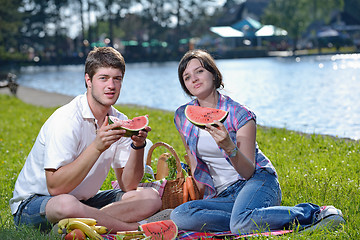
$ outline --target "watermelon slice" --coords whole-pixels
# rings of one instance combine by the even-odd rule
[[[147,114],[146,116],[142,116],[136,117],[132,119],[125,120],[121,120],[113,116],[108,116],[108,122],[109,124],[113,124],[115,122],[121,122],[121,127],[116,129],[124,129],[126,130],[125,137],[130,137],[134,135],[138,135],[140,130],[143,130],[148,124],[149,122]]]
[[[219,109],[203,107],[191,105],[187,105],[185,109],[185,115],[188,120],[195,125],[201,128],[205,128],[205,124],[210,124],[216,127],[218,126],[213,122],[216,120],[221,121],[219,122],[224,122],[229,113],[230,112]]]
[[[146,237],[150,237],[151,240],[171,240],[176,239],[178,233],[178,229],[175,223],[171,220],[164,220],[162,221],[152,222],[140,225],[138,230],[143,231],[143,232]]]

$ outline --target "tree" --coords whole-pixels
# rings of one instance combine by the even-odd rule
[[[120,20],[122,15],[124,15],[128,13],[129,9],[132,5],[132,0],[103,0],[104,7],[105,11],[105,17],[102,19],[107,21],[109,29],[108,30],[108,37],[110,41],[108,44],[111,46],[113,45],[115,24],[117,24]]]
[[[337,10],[342,10],[343,6],[343,0],[272,0],[271,1],[266,9],[265,8],[263,19],[262,17],[262,22],[266,24],[271,24],[284,29],[287,30],[289,36],[293,39],[294,43],[293,49],[295,51],[298,40],[301,36],[308,28],[311,24],[316,23],[326,24],[330,19],[332,11]]]
[[[13,58],[13,56],[19,57],[19,54],[14,54],[20,52],[19,45],[17,39],[21,36],[19,33],[19,28],[21,27],[23,14],[17,10],[22,6],[21,0],[0,0],[0,56],[0,60],[4,60]]]
[[[137,0],[144,8],[143,14],[145,18],[150,20],[155,24],[163,28],[164,29],[158,28],[157,32],[167,30],[171,38],[169,39],[175,52],[179,49],[179,40],[184,38],[185,39],[192,37],[198,36],[208,31],[209,25],[208,21],[212,12],[210,10],[214,9],[214,5],[216,4],[216,0],[206,0],[208,1],[199,0]],[[155,31],[149,35],[155,35]]]
[[[360,1],[358,0],[344,0],[345,2],[344,8],[344,12],[345,12],[351,16],[354,19],[358,22],[360,22]]]

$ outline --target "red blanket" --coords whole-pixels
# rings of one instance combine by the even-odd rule
[[[238,239],[256,236],[276,236],[285,234],[290,233],[293,231],[291,230],[277,230],[275,231],[261,233],[247,234],[242,235],[234,234],[233,235],[230,231],[228,232],[218,232],[214,233],[204,232],[182,231],[179,231],[178,235],[177,240],[185,240],[206,239],[210,239],[214,240],[219,239]],[[107,240],[116,240],[116,235],[103,235],[104,239]]]

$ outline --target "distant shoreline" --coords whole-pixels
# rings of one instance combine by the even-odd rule
[[[348,47],[343,47],[338,49],[334,48],[322,48],[320,52],[318,49],[290,50],[275,50],[253,49],[236,49],[224,51],[208,51],[213,55],[215,59],[228,59],[261,58],[266,58],[279,57],[288,58],[310,56],[317,56],[341,54],[360,54],[360,49],[355,47],[350,48]],[[0,72],[6,72],[11,70],[13,71],[21,67],[30,66],[51,66],[74,65],[83,65],[85,61],[85,57],[68,57],[66,58],[44,59],[43,61],[37,62],[26,60],[0,60]],[[181,58],[182,54],[178,56],[169,58],[169,56],[166,58],[154,59],[153,56],[144,56],[133,58],[124,54],[126,63],[132,63],[155,62],[159,63],[164,62],[174,61],[178,62]]]
[[[49,92],[19,85],[16,97],[26,103],[38,106],[47,107],[59,107],[68,103],[76,96],[71,96],[62,94]],[[320,135],[337,139],[342,139],[347,141],[351,141],[360,142],[360,140],[357,140],[345,137],[338,137],[330,135],[324,134],[314,134],[316,135]],[[132,106],[141,108],[142,107],[152,109],[160,110],[166,112],[170,112],[162,109],[153,108],[135,104],[121,104],[121,103],[114,106]],[[9,88],[0,88],[0,94],[12,95]],[[285,129],[302,135],[311,136],[312,134],[302,132],[288,129]],[[282,128],[258,125],[260,128],[267,129],[275,128],[280,129]]]

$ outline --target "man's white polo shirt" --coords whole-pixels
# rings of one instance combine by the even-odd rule
[[[17,179],[13,193],[13,197],[10,201],[10,205],[12,214],[16,213],[19,204],[33,194],[50,195],[47,189],[45,174],[45,169],[57,169],[75,160],[96,137],[96,130],[97,122],[91,111],[85,94],[76,97],[69,103],[56,110],[49,118],[42,127],[31,151],[28,156],[24,166]],[[131,140],[130,138],[122,138],[104,151],[100,156],[82,183],[69,193],[81,200],[85,200],[95,195],[101,187],[108,174],[111,166],[114,168],[120,168],[124,167],[129,157]],[[112,107],[109,112],[109,115],[115,116],[120,119],[127,119],[127,117]]]

